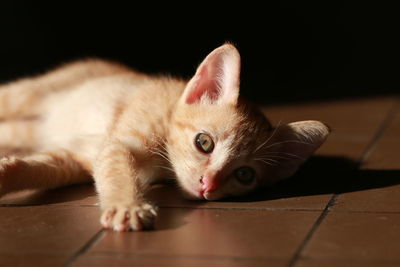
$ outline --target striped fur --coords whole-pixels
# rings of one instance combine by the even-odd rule
[[[185,194],[191,198],[217,199],[228,196],[243,195],[262,185],[287,177],[325,140],[329,130],[322,123],[311,121],[284,126],[279,129],[271,127],[266,118],[254,107],[238,100],[240,57],[236,49],[230,43],[216,49],[205,59],[190,82],[164,76],[150,76],[136,72],[116,63],[99,60],[85,60],[65,65],[50,72],[36,77],[23,79],[0,87],[0,147],[35,151],[25,156],[11,155],[0,159],[0,196],[22,189],[48,189],[75,183],[81,183],[94,179],[102,211],[101,222],[104,227],[122,231],[152,228],[157,209],[146,201],[145,194],[150,184],[170,177],[175,178]],[[193,140],[199,132],[207,132],[213,139],[216,146],[211,154],[200,153]],[[243,165],[253,167],[258,178],[250,185],[240,184],[234,177],[235,170]],[[218,184],[217,190],[200,195],[203,177],[208,177]],[[289,154],[297,154],[289,161],[277,167],[264,164]],[[292,152],[284,143],[293,139],[297,140]],[[306,150],[299,146],[300,142],[312,144]],[[277,153],[274,158],[266,158],[265,153]],[[289,169],[282,173],[281,168]]]

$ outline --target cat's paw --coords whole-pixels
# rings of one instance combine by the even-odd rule
[[[103,210],[101,218],[101,223],[103,227],[108,229],[112,229],[116,231],[135,231],[148,230],[153,228],[154,226],[155,219],[157,215],[157,208],[153,205],[146,203],[141,204],[137,205],[132,204],[128,205],[124,204],[119,204],[111,205]]]

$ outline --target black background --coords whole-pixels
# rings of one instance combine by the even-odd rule
[[[0,81],[5,82],[23,76],[40,73],[63,62],[84,57],[102,57],[121,61],[139,70],[154,73],[166,73],[186,77],[193,74],[197,65],[208,52],[227,41],[233,42],[240,50],[242,57],[242,95],[259,102],[271,103],[392,94],[398,92],[398,39],[397,8],[381,3],[370,4],[363,2],[357,3],[350,1],[277,1],[270,3],[257,4],[244,1],[216,5],[215,2],[187,1],[181,4],[128,1],[87,2],[59,1],[48,3],[33,1],[11,1],[0,3]]]

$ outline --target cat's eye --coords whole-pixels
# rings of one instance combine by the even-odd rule
[[[208,135],[204,133],[200,133],[196,135],[195,140],[195,144],[196,146],[201,152],[206,153],[210,153],[213,151],[214,147],[214,143],[211,137]]]
[[[254,181],[255,177],[255,173],[253,169],[249,167],[245,166],[239,168],[234,171],[235,178],[241,183],[244,184],[250,184]]]

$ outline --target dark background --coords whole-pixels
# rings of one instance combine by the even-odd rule
[[[397,9],[382,2],[371,4],[348,1],[276,1],[272,4],[257,5],[248,1],[217,6],[214,2],[190,1],[177,5],[153,2],[139,5],[137,1],[109,1],[104,4],[92,2],[55,1],[51,4],[34,1],[16,1],[0,3],[0,81],[5,82],[23,76],[40,73],[63,62],[84,57],[97,56],[121,61],[139,70],[154,73],[166,73],[186,77],[193,74],[197,65],[208,52],[226,41],[232,41],[239,49],[242,56],[242,95],[259,102],[271,103],[353,97],[362,97],[397,93],[399,88],[398,73],[398,55],[399,43],[395,42],[398,38]]]

